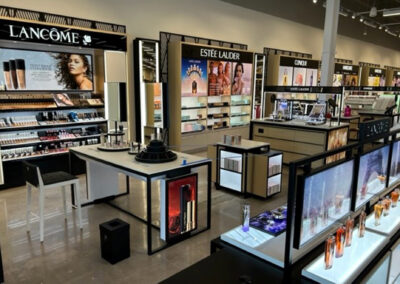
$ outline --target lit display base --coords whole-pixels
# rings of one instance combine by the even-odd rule
[[[375,220],[374,213],[371,214],[367,217],[366,222],[366,228],[367,228],[372,231],[383,234],[387,235],[391,235],[395,233],[400,227],[400,204],[398,203],[397,207],[391,208],[390,207],[389,215],[387,216],[383,216],[383,213],[380,221],[380,225],[376,226],[375,225]]]
[[[351,283],[369,263],[372,258],[376,256],[385,244],[388,239],[384,236],[367,230],[363,238],[358,238],[358,228],[353,233],[353,237],[352,246],[349,247],[345,247],[343,256],[340,258],[334,258],[332,269],[325,269],[324,254],[321,255],[302,270],[302,275],[320,283]]]
[[[283,267],[284,261],[284,252],[283,252],[285,237],[285,233],[275,237],[271,235],[250,227],[250,230],[247,232],[243,232],[241,226],[239,226],[221,235],[221,239],[226,242],[245,251],[258,257],[281,267]]]

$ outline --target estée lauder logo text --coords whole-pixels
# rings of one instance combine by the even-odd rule
[[[80,44],[79,37],[79,33],[68,31],[61,31],[56,28],[50,28],[52,29],[44,28],[25,27],[23,26],[20,27],[12,25],[9,25],[9,35],[11,38],[28,39],[34,40],[35,39],[40,40],[57,42],[61,43]],[[90,43],[91,41],[90,36],[85,35],[85,43]]]
[[[215,58],[229,60],[240,60],[240,53],[228,51],[224,51],[213,49],[202,49],[204,48],[200,49],[200,56],[202,57]]]

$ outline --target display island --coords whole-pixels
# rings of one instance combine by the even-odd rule
[[[266,198],[281,192],[282,176],[282,152],[270,150],[269,143],[249,140],[245,139],[241,139],[239,143],[233,144],[226,141],[217,143],[213,145],[208,146],[208,157],[213,161],[212,174],[212,181],[214,181],[217,188],[222,189],[230,190],[241,193],[246,197],[250,195]]]
[[[271,149],[277,150],[283,152],[283,162],[288,163],[292,161],[346,145],[348,137],[348,124],[335,122],[318,125],[310,125],[302,120],[283,121],[279,122],[266,119],[257,119],[251,121],[250,138],[257,141],[266,142],[270,143]],[[336,156],[328,159],[329,162],[337,160]]]

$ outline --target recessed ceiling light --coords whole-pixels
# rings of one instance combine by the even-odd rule
[[[390,30],[387,28],[385,28],[385,32],[388,32]]]
[[[356,14],[354,12],[351,17],[353,19],[357,18],[356,17]]]
[[[319,0],[313,0],[313,2],[315,5],[318,1]]]
[[[379,27],[379,30],[382,30],[383,26],[381,24]]]
[[[362,22],[364,21],[364,18],[362,17],[360,17],[359,21]]]

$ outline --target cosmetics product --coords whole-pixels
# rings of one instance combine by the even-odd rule
[[[389,196],[387,196],[382,200],[383,210],[383,216],[388,216],[389,214],[390,209],[391,205],[391,198],[390,200]]]
[[[341,226],[337,229],[336,234],[336,248],[335,257],[338,258],[342,257],[344,252],[345,238],[345,227]]]
[[[360,214],[359,219],[359,238],[360,238],[364,237],[365,231],[365,225],[366,219],[365,206],[364,208]]]
[[[242,216],[242,230],[245,232],[249,231],[250,212],[250,206],[251,205],[247,204],[245,206],[244,204],[242,211],[243,209]]]
[[[10,71],[10,63],[8,61],[4,61],[3,64],[3,71],[6,87],[7,90],[11,90],[12,88],[11,76]]]
[[[379,202],[375,204],[374,208],[375,222],[375,226],[376,226],[380,225],[380,221],[383,209],[383,206],[380,201]]]
[[[397,204],[399,197],[399,193],[400,195],[399,189],[395,189],[395,190],[391,192],[392,207],[396,207],[397,205]]]
[[[286,68],[284,71],[283,77],[283,81],[282,85],[285,86],[289,85],[288,84],[288,76]]]
[[[192,86],[192,94],[196,94],[197,92],[197,82],[194,80],[193,79]]]
[[[345,224],[345,245],[346,247],[351,246],[352,240],[353,230],[354,224],[354,220],[352,218],[348,217]]]
[[[13,87],[15,90],[18,89],[18,81],[16,71],[16,64],[15,60],[10,60],[9,63],[10,67],[10,71],[11,79]]]
[[[325,243],[325,269],[329,269],[332,268],[334,255],[335,251],[335,237],[333,236],[329,236]]]
[[[191,195],[190,186],[191,185],[187,184],[186,185],[182,185],[180,189],[180,197],[181,217],[181,233],[188,231],[189,226],[190,214],[188,214],[189,210],[191,213],[191,209],[189,204],[191,200]]]
[[[25,68],[25,61],[22,59],[17,59],[15,60],[16,66],[16,72],[18,83],[19,89],[26,89],[26,85]]]

